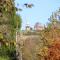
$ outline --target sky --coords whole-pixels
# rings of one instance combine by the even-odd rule
[[[59,9],[60,5],[60,0],[16,0],[15,3],[16,7],[21,8],[24,10],[20,12],[18,12],[18,15],[19,13],[22,19],[22,28],[20,28],[24,30],[27,24],[32,27],[34,26],[36,22],[38,22],[42,24],[46,24],[48,22],[48,18],[52,15],[52,12],[54,12]],[[24,3],[27,3],[32,4],[30,3],[34,4],[34,7],[30,8],[25,8]],[[19,4],[19,5],[18,6],[18,4]]]

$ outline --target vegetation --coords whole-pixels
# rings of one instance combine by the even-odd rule
[[[56,18],[54,18],[54,15],[52,15],[52,18],[50,18],[50,22],[47,27],[42,34],[44,36],[44,39],[43,40],[45,42],[45,45],[44,45],[46,47],[45,50],[44,50],[44,47],[41,48],[44,50],[43,53],[45,51],[46,52],[46,56],[45,53],[44,54],[43,58],[44,58],[44,60],[60,60],[60,56],[59,55],[60,55],[60,53],[59,52],[60,50],[59,49],[60,47],[59,47],[59,43],[60,43],[60,37],[59,36],[60,36],[60,27],[59,27],[60,23],[59,22],[60,22],[60,20],[58,20]],[[46,51],[46,49],[48,50]],[[57,16],[57,15],[56,15]],[[45,40],[45,41],[44,40]],[[46,42],[45,42],[46,41]],[[43,55],[43,54],[42,55]]]
[[[48,22],[47,27],[44,28],[44,30],[31,32],[30,31],[26,33],[25,31],[24,34],[25,36],[29,35],[29,37],[21,43],[21,42],[22,41],[18,42],[22,44],[19,46],[21,48],[22,47],[21,51],[22,49],[22,59],[25,60],[60,60],[60,20],[55,17],[56,16],[58,15],[55,13],[54,13],[50,16],[49,20],[49,24]],[[17,13],[16,15],[16,11],[21,10],[21,9],[16,8],[15,5],[14,0],[0,0],[0,60],[17,60],[16,53],[16,31],[19,31],[21,27],[21,22],[22,24],[21,18]],[[31,8],[35,5],[31,4],[25,4],[23,5],[27,8]],[[60,8],[58,11],[59,15],[60,13]]]
[[[0,60],[16,60],[16,30],[18,27],[18,31],[21,27],[21,19],[19,15],[15,13],[17,12],[16,11],[20,10],[19,9],[15,7],[15,3],[14,0],[0,0]]]

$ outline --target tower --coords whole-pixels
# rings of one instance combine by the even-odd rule
[[[29,20],[26,20],[26,31],[30,31],[31,27],[29,25]]]

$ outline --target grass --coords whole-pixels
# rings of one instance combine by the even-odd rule
[[[10,60],[9,57],[1,57],[0,55],[0,60]]]

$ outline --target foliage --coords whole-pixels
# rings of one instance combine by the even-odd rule
[[[48,60],[60,60],[60,41],[55,41],[55,43],[51,46],[49,47],[48,52],[48,56],[45,58]]]
[[[51,24],[47,26],[51,28],[46,28],[49,30],[47,31],[46,29],[44,33],[46,34],[44,35],[47,41],[48,45],[48,49],[47,56],[44,57],[45,60],[60,60],[60,26],[59,28],[60,22],[59,24],[60,21],[55,19],[54,18],[53,14],[52,17],[49,24]],[[50,41],[50,42],[49,43],[49,41]]]
[[[4,39],[3,38],[3,34],[1,32],[0,34],[0,40]]]
[[[17,13],[16,15],[16,11],[20,10],[19,9],[15,7],[15,3],[14,0],[0,0],[0,46],[1,44],[0,49],[0,60],[7,60],[11,59],[9,60],[16,60],[16,30],[18,27],[18,31],[21,27],[21,18]],[[9,58],[9,59],[8,59],[8,58]]]
[[[31,8],[35,5],[26,3],[23,5],[27,8]]]
[[[10,60],[9,57],[2,57],[1,55],[0,60]]]
[[[12,43],[9,47],[9,43],[8,45],[5,44],[1,46],[0,49],[0,57],[9,57],[10,60],[16,59],[16,48]],[[4,43],[6,43],[5,41]]]
[[[16,29],[18,24],[18,27],[20,30],[21,26],[21,17],[15,13],[17,12],[15,11],[20,10],[19,9],[15,7],[15,5],[14,0],[10,1],[12,0],[6,0],[8,1],[4,0],[1,0],[0,3],[0,11],[1,9],[0,14],[1,12],[2,16],[0,16],[0,25],[2,26],[4,25],[2,24],[7,25],[7,30],[5,27],[5,30],[9,31],[9,35],[11,31],[11,35],[9,36],[13,35],[15,35]],[[6,33],[8,33],[7,31]],[[18,10],[16,10],[16,9],[17,9]],[[17,22],[18,22],[18,23],[17,24]],[[4,31],[4,33],[5,33],[5,32]],[[12,34],[12,32],[13,32],[13,33]],[[12,37],[13,37],[14,36],[12,36]]]
[[[21,17],[18,15],[14,15],[16,16],[12,16],[11,20],[11,24],[14,29],[18,28],[19,30],[21,27]]]

